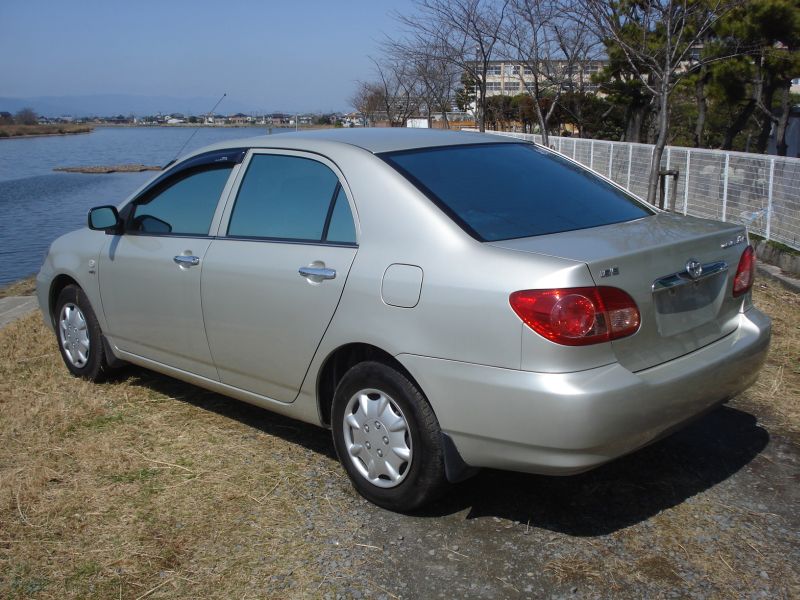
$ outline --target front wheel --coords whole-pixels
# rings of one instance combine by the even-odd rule
[[[333,440],[338,455],[353,484],[360,494],[375,504],[391,510],[410,511],[436,498],[445,489],[444,453],[439,425],[431,407],[416,385],[403,374],[385,364],[376,362],[364,362],[355,366],[344,375],[335,392],[332,415]]]
[[[56,305],[56,332],[62,357],[66,366],[73,375],[95,381],[101,381],[107,376],[110,369],[103,344],[99,323],[86,295],[81,288],[75,285],[68,285],[59,294]]]

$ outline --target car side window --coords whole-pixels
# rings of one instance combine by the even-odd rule
[[[325,240],[330,242],[339,243],[356,243],[356,233],[353,218],[346,194],[340,185],[336,196]]]
[[[175,180],[166,183],[166,187],[161,188],[134,203],[133,211],[127,227],[129,231],[148,234],[207,235],[222,192],[231,171],[232,165],[224,165],[204,169],[177,176]]]
[[[242,181],[229,222],[228,235],[237,237],[308,241],[321,241],[334,195],[338,189],[338,179],[331,169],[318,161],[300,157],[265,154],[256,154],[252,158]]]

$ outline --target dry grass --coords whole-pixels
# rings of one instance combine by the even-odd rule
[[[314,561],[348,542],[355,525],[348,517],[348,505],[359,502],[330,453],[328,434],[163,377],[132,369],[125,380],[97,386],[68,376],[53,340],[37,313],[0,330],[0,598],[140,598],[177,597],[314,597],[332,588],[319,586],[326,574]]]
[[[796,433],[800,433],[800,295],[789,291],[772,281],[757,281],[754,296],[755,304],[773,319],[773,337],[767,362],[758,381],[753,387],[740,397],[740,401],[752,403],[758,410],[759,415],[766,414],[773,416],[782,429]]]
[[[293,422],[155,374],[132,369],[119,381],[97,386],[71,377],[63,366],[53,337],[36,314],[0,330],[0,598],[155,598],[174,597],[263,598],[318,597],[340,585],[358,586],[358,522],[351,509],[360,504],[334,458],[327,432]],[[687,567],[735,597],[736,572],[747,572],[742,556],[752,556],[776,565],[782,561],[765,530],[773,517],[744,511],[733,528],[720,531],[712,554],[702,536],[716,528],[714,517],[734,509],[716,504],[713,496],[701,495],[648,518],[647,523],[610,533],[615,545],[642,559],[636,564],[623,564],[593,539],[566,535],[575,555],[554,557],[543,568],[555,581],[590,581],[622,592],[639,579],[660,581],[666,588],[681,588]],[[759,384],[736,400],[737,405],[771,421],[770,429],[797,433],[800,414],[800,298],[769,282],[758,284],[755,303],[774,318],[773,346]],[[349,550],[353,565],[328,568],[341,550]],[[772,577],[792,577],[786,572],[769,572]]]
[[[52,135],[87,133],[91,132],[94,127],[90,125],[76,124],[37,124],[35,125],[0,125],[0,138]]]
[[[12,283],[4,287],[0,287],[0,298],[11,296],[19,296],[34,295],[36,291],[36,280],[34,275],[29,277]]]

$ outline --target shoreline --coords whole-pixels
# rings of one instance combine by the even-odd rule
[[[10,125],[0,126],[0,140],[9,140],[25,138],[48,137],[85,134],[88,134],[95,130],[96,124],[75,126],[69,125]],[[27,127],[30,131],[25,131]]]

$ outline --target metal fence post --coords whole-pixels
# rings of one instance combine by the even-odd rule
[[[558,139],[558,152],[561,153],[562,153],[562,139],[560,136]]]
[[[572,138],[573,146],[572,160],[576,160],[577,148],[577,140],[576,138]]]
[[[629,142],[629,154],[628,159],[627,178],[627,182],[626,189],[630,192],[631,182],[631,176],[632,158],[632,154],[633,146]]]
[[[669,192],[670,188],[670,177],[666,177],[664,182],[665,186],[665,198],[670,198]],[[667,147],[667,152],[666,171],[670,171],[671,155],[671,147]],[[672,205],[671,209],[674,211],[676,207]]]
[[[614,151],[614,144],[613,142],[609,142],[609,155],[608,178],[612,180],[613,153]]]
[[[727,204],[728,188],[729,168],[730,154],[726,152],[725,157],[725,161],[723,183],[722,213],[722,221],[725,222],[726,218]]]
[[[590,145],[590,155],[589,168],[594,171],[593,167],[594,147],[594,141],[592,138]]]
[[[690,164],[691,150],[687,149],[686,158],[686,171],[685,184],[684,203],[683,214],[687,216],[688,208],[689,182],[690,172]]]
[[[770,240],[771,230],[772,205],[773,201],[773,190],[774,174],[775,160],[773,157],[770,161],[768,192],[768,196],[767,213],[765,234],[766,240]]]

